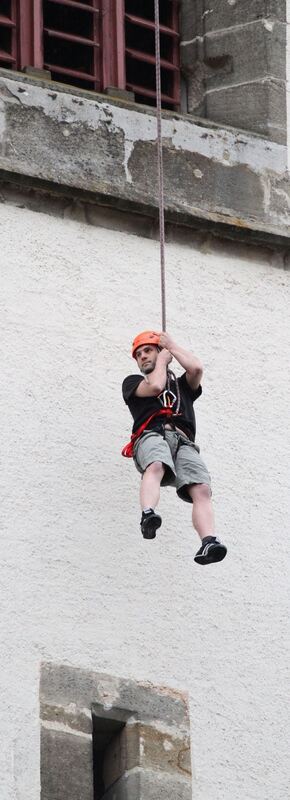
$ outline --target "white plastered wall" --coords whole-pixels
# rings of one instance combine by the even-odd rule
[[[131,462],[121,458],[120,451],[130,434],[130,419],[121,397],[121,381],[133,366],[129,355],[131,339],[137,331],[160,323],[158,244],[149,240],[2,205],[0,213],[1,444],[0,719],[0,795],[3,800],[39,800],[38,690],[40,660],[50,660],[185,689],[190,692],[195,800],[285,800],[288,794],[286,685],[287,593],[286,553],[289,528],[289,400],[287,395],[289,356],[289,274],[277,268],[269,253],[218,245],[191,248],[171,243],[167,248],[168,328],[181,344],[192,347],[205,363],[204,394],[197,404],[198,442],[212,474],[218,533],[230,548],[224,563],[203,570],[192,562],[198,543],[190,527],[190,506],[177,500],[174,490],[163,490],[161,504],[163,526],[155,543],[144,543],[139,534],[138,477]]]
[[[287,112],[287,147],[288,157],[287,161],[288,173],[290,169],[290,0],[286,0],[286,65],[286,90]]]

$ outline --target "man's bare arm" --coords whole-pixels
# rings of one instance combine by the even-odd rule
[[[203,369],[200,360],[189,351],[188,351],[176,344],[170,335],[164,332],[160,336],[160,346],[165,347],[167,349],[183,368],[186,372],[186,378],[189,385],[193,390],[197,389],[200,384],[203,373]]]
[[[162,392],[165,387],[167,379],[167,367],[172,359],[172,355],[164,348],[158,354],[155,369],[140,382],[136,390],[135,395],[138,397],[144,397],[157,396]]]

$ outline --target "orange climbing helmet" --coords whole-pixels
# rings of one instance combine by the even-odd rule
[[[138,348],[143,345],[154,345],[158,346],[159,342],[160,334],[153,331],[143,331],[137,335],[134,339],[132,346],[132,357],[136,358],[135,353]]]

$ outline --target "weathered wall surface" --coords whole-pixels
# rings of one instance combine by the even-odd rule
[[[286,92],[286,37],[287,33],[286,14],[287,0],[245,0],[241,3],[234,0],[197,0],[193,3],[189,0],[182,0],[182,66],[187,79],[189,112],[204,116],[222,124],[229,124],[258,133],[280,143],[286,143],[287,135]]]
[[[287,5],[287,15],[286,38],[286,87],[287,117],[287,142],[288,158],[288,162],[287,166],[289,172],[290,168],[290,4],[288,0]]]
[[[120,450],[130,434],[130,418],[119,393],[123,376],[131,371],[130,344],[133,334],[148,325],[160,325],[158,245],[152,241],[0,204],[1,447],[1,518],[0,647],[1,651],[0,796],[6,800],[39,800],[39,672],[41,660],[189,690],[193,755],[193,797],[198,800],[285,800],[288,794],[286,684],[287,535],[289,526],[289,412],[287,364],[289,360],[289,300],[288,273],[277,268],[270,252],[209,243],[190,248],[171,243],[167,249],[168,299],[168,327],[179,341],[191,346],[205,363],[204,396],[197,402],[198,440],[213,477],[217,529],[230,548],[226,561],[203,571],[192,560],[198,542],[191,529],[189,506],[177,501],[174,490],[163,490],[161,504],[163,526],[155,543],[145,543],[139,535],[138,477],[131,462],[121,459]]]
[[[99,96],[95,100],[69,92],[59,91],[23,80],[4,77],[3,70],[0,79],[0,163],[1,179],[15,173],[20,180],[49,184],[64,192],[85,193],[93,200],[127,209],[130,206],[148,215],[155,216],[158,203],[156,164],[156,117],[147,109],[119,101],[105,100]],[[195,121],[188,116],[173,116],[169,112],[164,114],[163,129],[165,188],[165,205],[168,218],[180,224],[195,226],[198,218],[214,224],[221,223],[235,236],[240,231],[261,238],[272,235],[289,239],[290,223],[290,201],[286,146],[232,129],[220,129],[202,121]]]

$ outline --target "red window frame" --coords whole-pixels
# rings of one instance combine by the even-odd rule
[[[155,104],[156,91],[151,79],[150,86],[138,84],[138,63],[146,71],[155,68],[155,51],[145,52],[141,45],[136,49],[126,42],[126,25],[133,25],[136,31],[144,32],[144,36],[150,32],[154,33],[154,20],[142,17],[138,10],[133,14],[126,9],[127,0],[68,0],[9,0],[10,6],[9,16],[0,15],[0,34],[5,25],[10,31],[10,52],[0,51],[0,63],[12,69],[21,70],[31,67],[48,70],[54,80],[71,82],[72,86],[83,80],[88,84],[87,88],[100,93],[110,87],[132,91],[136,95],[142,98],[141,102]],[[178,109],[180,100],[179,35],[179,8],[180,0],[164,0],[170,10],[171,20],[170,25],[160,25],[160,36],[171,42],[171,58],[161,58],[161,69],[170,84],[170,93],[163,91],[162,98],[164,104],[169,108]],[[50,6],[78,9],[87,14],[88,18],[92,15],[91,38],[44,25],[43,8]],[[46,42],[56,40],[64,42],[64,47],[75,46],[85,47],[90,55],[90,73],[68,64],[63,66],[47,58]],[[136,81],[128,78],[126,74],[126,62],[129,58],[136,66]]]

